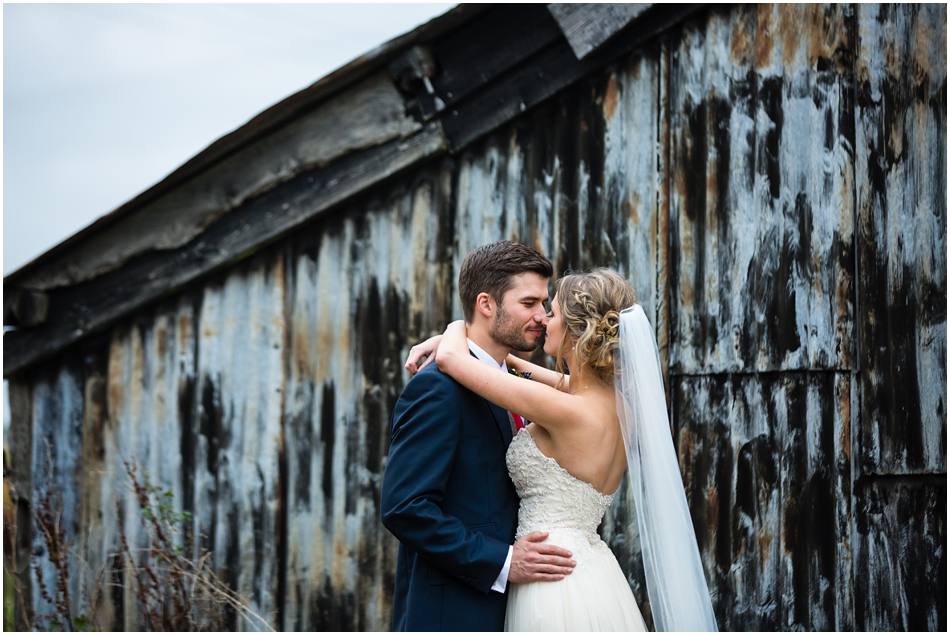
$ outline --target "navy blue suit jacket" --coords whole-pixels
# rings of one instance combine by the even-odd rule
[[[431,363],[407,384],[393,411],[390,448],[383,481],[381,507],[383,524],[400,540],[394,589],[392,629],[400,631],[480,630],[503,631],[507,595],[491,589],[504,564],[516,530],[518,498],[506,468],[505,455],[513,434],[507,412],[461,386]]]

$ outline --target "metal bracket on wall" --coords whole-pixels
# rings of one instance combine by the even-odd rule
[[[399,91],[406,99],[406,112],[420,122],[429,120],[445,108],[445,103],[436,93],[431,80],[437,72],[437,66],[429,47],[415,44],[388,65],[388,71]]]

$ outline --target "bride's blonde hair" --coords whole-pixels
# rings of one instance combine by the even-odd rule
[[[619,313],[636,302],[634,290],[624,277],[611,269],[599,268],[587,273],[566,275],[556,282],[557,301],[565,328],[564,335],[559,345],[556,363],[558,372],[563,372],[564,351],[568,347],[573,347],[575,365],[579,368],[571,370],[595,377],[605,383],[612,383],[614,371],[613,356],[619,342]]]

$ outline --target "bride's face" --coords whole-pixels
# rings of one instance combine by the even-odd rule
[[[556,357],[562,340],[564,336],[564,331],[563,320],[557,298],[557,293],[551,303],[551,311],[548,316],[544,346],[543,351],[552,357]]]

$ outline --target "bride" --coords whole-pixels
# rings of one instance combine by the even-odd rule
[[[509,354],[505,363],[520,376],[484,372],[484,364],[469,354],[464,321],[452,322],[443,334],[412,348],[406,367],[416,371],[416,362],[428,355],[420,369],[434,358],[440,369],[470,390],[530,421],[512,440],[506,456],[509,473],[520,498],[517,538],[536,531],[548,531],[548,541],[570,550],[577,564],[572,574],[558,581],[511,585],[505,621],[506,631],[570,630],[575,631],[645,631],[645,624],[619,563],[596,531],[629,467],[648,591],[657,630],[717,630],[673,447],[654,333],[627,280],[611,270],[599,269],[589,273],[564,276],[558,281],[546,327],[544,351],[555,358],[555,372]]]

